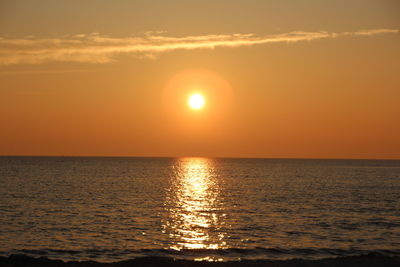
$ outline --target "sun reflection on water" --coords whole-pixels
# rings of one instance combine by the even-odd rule
[[[201,158],[185,158],[178,159],[174,167],[175,176],[171,179],[171,186],[168,193],[165,204],[169,213],[168,219],[163,223],[164,232],[169,235],[171,242],[168,248],[177,250],[188,249],[216,249],[225,248],[224,234],[221,230],[223,222],[222,218],[224,215],[221,203],[220,189],[213,165],[212,160]]]

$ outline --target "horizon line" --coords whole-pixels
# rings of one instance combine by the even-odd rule
[[[57,158],[166,158],[164,159],[171,158],[199,158],[222,159],[265,159],[278,160],[276,159],[283,160],[389,160],[400,161],[400,158],[372,158],[342,157],[344,158],[335,157],[329,158],[331,157],[252,157],[254,156],[248,157],[222,156],[138,156],[140,155],[132,156],[128,156],[106,155],[0,155],[0,158],[7,157],[34,157],[41,158],[39,157],[48,158],[52,157]]]

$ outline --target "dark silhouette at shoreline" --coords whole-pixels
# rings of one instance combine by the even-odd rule
[[[219,267],[245,267],[249,266],[286,267],[298,266],[309,267],[320,267],[318,266],[333,267],[337,266],[344,267],[352,267],[361,266],[365,267],[380,266],[392,267],[400,266],[400,256],[390,257],[375,253],[361,256],[355,256],[332,258],[317,260],[294,259],[290,260],[249,260],[237,261],[217,262],[199,261],[181,260],[165,257],[142,257],[130,260],[111,263],[101,263],[93,261],[72,261],[66,262],[59,260],[51,260],[45,257],[35,258],[23,255],[12,255],[8,257],[0,257],[0,267],[25,267],[32,266],[39,267],[43,266],[50,267],[54,266],[69,267],[118,267],[139,266],[143,267],[154,266],[168,266],[184,267],[188,266],[199,267],[203,266],[208,267],[214,266]]]

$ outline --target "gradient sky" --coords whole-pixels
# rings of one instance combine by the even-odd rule
[[[1,0],[0,6],[0,155],[171,156],[252,157],[329,158],[400,158],[400,2],[396,0],[325,1],[321,0],[264,1],[250,0],[189,1],[165,0],[153,1]],[[186,106],[188,94],[200,90],[207,99],[206,108],[195,113]]]

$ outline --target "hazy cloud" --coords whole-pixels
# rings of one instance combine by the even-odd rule
[[[116,56],[124,54],[132,54],[141,57],[155,57],[161,53],[179,50],[212,49],[226,47],[236,47],[251,46],[272,43],[294,42],[309,41],[321,39],[335,38],[343,36],[369,36],[387,33],[398,33],[400,30],[390,29],[371,29],[353,32],[312,32],[298,31],[280,34],[263,36],[259,36],[252,34],[232,34],[173,37],[162,35],[164,32],[149,32],[142,36],[138,37],[129,37],[119,38],[103,36],[97,33],[87,34],[79,34],[71,36],[66,36],[58,38],[36,38],[31,36],[23,38],[18,38],[0,37],[0,65],[19,64],[39,64],[48,61],[71,62],[106,63],[115,60]]]

